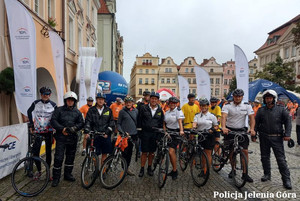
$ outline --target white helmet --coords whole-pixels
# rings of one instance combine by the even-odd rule
[[[74,100],[77,101],[78,99],[76,93],[72,92],[73,91],[69,91],[64,95],[63,99],[64,97],[64,100],[70,98],[76,99]]]
[[[276,91],[270,89],[263,92],[263,100],[265,104],[265,97],[268,95],[272,95],[274,98],[274,102],[277,102],[277,96],[278,98]]]

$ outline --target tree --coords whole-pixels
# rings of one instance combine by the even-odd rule
[[[294,39],[293,41],[297,47],[298,46],[300,45],[300,20],[296,25],[296,27],[292,29],[292,34],[294,35]]]
[[[296,87],[295,80],[295,72],[294,63],[292,62],[284,63],[281,57],[277,55],[276,61],[272,62],[269,63],[264,66],[263,71],[256,72],[255,77],[256,78],[265,79],[273,82],[278,84],[284,88],[288,90],[295,91],[299,91],[300,89],[299,87]]]
[[[230,84],[228,93],[224,93],[224,97],[226,98],[227,96],[231,94],[231,92],[233,92],[237,87],[236,77],[235,75],[232,79]]]

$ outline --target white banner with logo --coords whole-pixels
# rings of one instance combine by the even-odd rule
[[[97,86],[98,76],[100,69],[102,61],[102,57],[100,57],[95,59],[92,65],[91,77],[90,90],[89,96],[94,98],[95,96],[95,94],[97,90]]]
[[[203,68],[195,66],[194,69],[194,71],[196,76],[197,90],[197,95],[199,99],[202,98],[207,98],[209,101],[211,96],[210,77],[209,75]]]
[[[27,116],[27,110],[36,98],[36,35],[35,26],[32,18],[30,14],[24,6],[16,0],[5,0],[9,29],[11,45],[13,65],[15,85],[16,103],[17,107],[21,113]]]
[[[60,106],[64,105],[63,94],[64,96],[64,45],[62,40],[58,34],[53,31],[49,31],[50,40],[51,42],[53,59],[56,72],[56,77],[57,91],[58,105]]]
[[[86,104],[87,94],[87,92],[85,84],[85,76],[84,61],[80,56],[78,60],[80,71],[80,76],[79,97],[79,108]]]
[[[242,89],[244,92],[243,102],[248,102],[249,94],[249,70],[248,61],[243,51],[239,46],[235,45],[234,46],[235,60],[236,74],[237,88]]]
[[[180,99],[180,106],[181,108],[184,104],[188,102],[187,95],[188,97],[189,91],[189,84],[187,80],[183,77],[182,76],[178,76],[179,89]]]
[[[0,179],[10,174],[11,173],[13,168],[17,162],[21,159],[25,157],[28,149],[28,134],[27,123],[23,123],[25,124],[20,124],[9,126],[4,127],[0,127],[0,145],[9,145],[9,147],[5,149],[0,148]]]

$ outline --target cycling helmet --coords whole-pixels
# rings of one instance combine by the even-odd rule
[[[97,98],[101,98],[106,99],[106,95],[102,93],[97,93],[96,98],[97,100]]]
[[[244,91],[241,89],[236,89],[234,90],[232,95],[235,96],[244,96]]]
[[[211,97],[210,101],[211,103],[215,103],[219,101],[220,100],[215,97]]]
[[[176,97],[171,97],[168,99],[169,103],[171,102],[176,103],[180,102],[178,101],[180,100]]]
[[[49,87],[41,87],[40,89],[40,93],[43,94],[50,95],[52,91],[51,90]]]
[[[205,98],[202,99],[201,98],[199,102],[200,106],[205,105],[209,105],[209,101]]]
[[[153,97],[157,97],[159,100],[160,96],[159,93],[153,92],[150,93],[150,98]]]
[[[255,99],[254,103],[259,103],[261,102],[257,99]]]
[[[129,101],[134,102],[134,99],[132,97],[128,96],[129,97],[125,97],[124,102],[131,102]]]
[[[88,96],[87,101],[93,101],[95,100],[91,97],[89,97]]]
[[[263,101],[266,105],[265,98],[268,97],[273,97],[273,103],[277,102],[277,93],[273,90],[270,89],[263,92]]]
[[[143,93],[143,97],[144,96],[150,95],[150,91],[144,91]]]
[[[75,101],[75,103],[78,99],[76,93],[72,92],[73,91],[68,91],[64,96],[64,98],[63,96],[64,100],[69,99],[74,99]]]
[[[195,94],[191,93],[189,94],[188,94],[187,98],[195,98],[196,97]]]

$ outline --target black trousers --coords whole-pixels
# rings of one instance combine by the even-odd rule
[[[131,138],[131,140],[128,140],[128,146],[129,147],[125,148],[124,152],[122,152],[122,155],[125,159],[127,163],[128,167],[129,167],[131,161],[133,148],[134,144],[133,142],[136,142],[138,138],[138,136],[136,135],[132,135]],[[139,147],[136,148],[139,149]]]
[[[64,138],[64,136],[61,137],[63,138],[56,138],[56,144],[54,160],[53,175],[53,179],[60,179],[61,174],[62,164],[64,160],[64,155],[66,155],[65,163],[64,168],[64,172],[65,176],[67,175],[71,175],[73,169],[76,151],[77,145],[77,137],[73,136],[73,138]]]
[[[300,125],[296,125],[296,129],[297,139],[297,144],[300,145]]]
[[[271,175],[271,169],[270,156],[271,148],[272,148],[276,159],[281,176],[283,181],[289,181],[290,179],[290,172],[288,168],[285,156],[283,140],[284,139],[280,136],[274,137],[276,136],[270,136],[262,135],[264,136],[259,136],[260,141],[261,159],[262,164],[265,176],[266,175]]]
[[[45,137],[46,155],[46,162],[48,165],[50,169],[51,166],[52,156],[51,151],[52,153],[52,144],[53,136],[52,131],[51,133],[47,133],[39,134]],[[32,152],[33,150],[33,156],[35,156],[39,157],[40,155],[40,150],[42,142],[42,139],[40,138],[36,138],[34,142]],[[38,161],[35,162],[38,170],[40,171],[41,169],[41,163]]]

